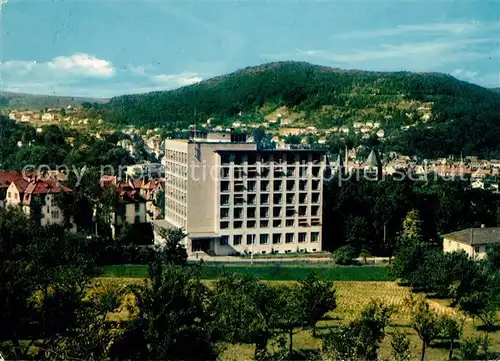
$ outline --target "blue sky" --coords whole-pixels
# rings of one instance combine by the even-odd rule
[[[341,68],[390,71],[399,70],[445,72],[463,80],[489,87],[500,87],[500,6],[498,1],[311,1],[159,1],[3,0],[1,19],[1,90],[46,94],[104,97],[175,88],[252,65],[281,60],[298,60]]]

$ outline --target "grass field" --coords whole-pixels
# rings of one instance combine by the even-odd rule
[[[409,288],[399,286],[394,282],[368,281],[333,281],[337,296],[337,309],[328,314],[326,318],[318,323],[318,334],[327,332],[340,324],[348,322],[356,317],[362,308],[368,304],[373,298],[397,307],[397,311],[392,320],[391,326],[387,329],[388,335],[396,329],[406,333],[411,342],[413,355],[412,359],[419,359],[421,343],[415,332],[409,326],[410,316],[410,310],[405,306],[404,301],[410,294]],[[253,345],[229,345],[221,357],[221,361],[252,360],[254,349]],[[313,338],[309,330],[298,330],[294,336],[294,349],[321,349],[321,338]],[[447,360],[448,351],[446,343],[442,340],[436,340],[426,352],[426,361]],[[96,288],[113,286],[121,287],[131,283],[140,283],[144,281],[140,278],[97,278]],[[446,300],[432,300],[428,301],[434,309],[440,313],[455,314],[457,311],[449,306]],[[471,319],[467,319],[464,328],[464,333],[466,337],[478,336],[483,334],[475,328],[480,323]],[[386,336],[381,348],[381,359],[391,359],[390,336]],[[490,333],[492,351],[500,352],[500,332]],[[110,318],[120,318],[127,317],[126,312],[119,312],[110,316]],[[272,284],[293,284],[295,281],[273,281]],[[214,280],[203,281],[210,286]],[[126,302],[132,302],[129,298]]]
[[[216,279],[225,272],[241,274],[250,274],[261,280],[272,281],[294,281],[303,278],[309,273],[313,271],[321,278],[334,281],[393,281],[394,279],[389,275],[387,266],[372,266],[368,265],[360,266],[337,266],[329,264],[314,264],[304,263],[302,264],[276,264],[256,265],[226,264],[205,264],[201,269],[201,277],[204,279]],[[133,278],[147,278],[147,265],[116,265],[104,267],[102,277]]]

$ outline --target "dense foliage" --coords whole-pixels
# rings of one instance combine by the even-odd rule
[[[345,252],[335,254],[340,262],[348,262],[353,247],[359,256],[361,251],[374,255],[391,255],[407,239],[411,240],[415,237],[431,244],[440,243],[440,235],[473,226],[477,227],[483,224],[487,226],[497,226],[500,219],[500,197],[486,190],[468,188],[467,182],[459,180],[450,180],[434,179],[431,175],[427,181],[412,181],[408,179],[402,181],[388,177],[384,181],[377,182],[362,178],[345,180],[340,183],[335,178],[324,186],[324,225],[323,248],[332,251],[348,244],[351,248],[342,248],[350,254],[347,258]],[[417,236],[413,235],[415,226],[421,233]]]
[[[119,138],[105,140],[96,138],[90,135],[80,133],[55,125],[43,126],[43,132],[39,133],[36,129],[28,125],[19,124],[12,120],[0,115],[0,169],[17,170],[22,170],[25,166],[30,165],[37,167],[41,165],[48,166],[52,169],[63,165],[67,167],[80,169],[84,166],[91,167],[111,166],[116,170],[122,165],[131,164],[133,160],[125,149],[116,145]]]

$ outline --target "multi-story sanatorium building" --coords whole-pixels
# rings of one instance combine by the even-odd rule
[[[323,174],[326,158],[323,150],[297,149],[258,150],[256,144],[246,141],[246,136],[226,133],[197,133],[188,140],[166,140],[166,151],[165,162],[166,180],[165,219],[172,226],[183,228],[187,234],[186,245],[188,252],[203,251],[217,255],[230,255],[236,252],[247,253],[295,252],[299,250],[320,251],[322,242],[322,196]]]

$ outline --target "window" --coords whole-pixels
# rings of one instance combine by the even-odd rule
[[[301,193],[299,196],[299,203],[303,204],[306,203],[307,203],[307,194],[305,193]]]
[[[225,229],[229,228],[229,222],[225,221],[221,222],[220,223],[220,229]]]
[[[136,203],[138,204],[135,204],[135,211],[136,215],[138,213],[140,213],[140,204]]]
[[[251,234],[248,234],[246,238],[247,240],[247,245],[251,245],[254,241],[255,235]]]
[[[267,220],[261,220],[260,223],[260,227],[263,228],[268,228],[269,224],[269,221]]]
[[[272,238],[273,244],[277,244],[281,243],[281,234],[273,234],[273,240]]]
[[[136,215],[135,218],[135,223],[141,223],[141,219],[140,215]]]
[[[243,208],[234,208],[234,213],[233,217],[236,219],[239,219],[243,217]]]
[[[318,242],[319,240],[319,232],[312,232],[311,235],[311,242]]]
[[[281,204],[282,200],[282,195],[280,194],[274,194],[273,197],[273,203],[276,204]]]
[[[228,245],[229,240],[229,236],[227,235],[223,235],[222,237],[221,235],[219,242],[220,242],[220,246],[224,246]]]
[[[273,220],[273,226],[274,228],[278,228],[281,227],[282,223],[282,221],[280,220]]]
[[[269,181],[261,181],[260,188],[261,191],[264,192],[268,192],[269,190]]]
[[[255,228],[256,226],[256,221],[254,220],[250,220],[248,221],[247,222],[247,228]]]
[[[229,178],[230,174],[230,168],[228,167],[223,167],[225,168],[221,168],[221,177],[224,178]]]
[[[308,187],[307,180],[300,180],[299,183],[299,190],[304,191],[308,189]]]
[[[241,221],[234,221],[234,228],[237,229],[241,229],[243,226],[243,222]]]
[[[221,205],[229,205],[229,195],[221,195]]]
[[[311,196],[311,202],[314,203],[319,203],[320,195],[319,193],[313,193]]]
[[[299,233],[299,243],[304,243],[306,242],[307,234],[308,233]]]
[[[274,181],[273,184],[274,192],[281,191],[282,189],[282,181],[280,180],[276,180],[278,181]]]
[[[319,212],[319,206],[312,206],[311,209],[311,216],[318,216]]]
[[[11,198],[11,192],[8,192],[7,198]]]
[[[477,253],[481,252],[480,251],[480,247],[479,246],[475,246],[474,248],[474,252]]]
[[[263,204],[269,204],[269,194],[262,194],[260,197],[260,203]]]
[[[241,245],[242,241],[242,235],[234,235],[233,238],[233,245]]]
[[[260,244],[268,244],[268,234],[260,234]]]
[[[285,238],[285,243],[293,243],[294,241],[294,233],[286,233]]]
[[[281,217],[281,212],[282,208],[280,207],[274,207],[273,210],[273,216],[274,218],[278,218]]]
[[[229,208],[222,208],[221,211],[221,218],[224,219],[229,218]]]
[[[286,185],[287,192],[288,191],[293,191],[295,188],[295,181],[293,180],[287,180]]]
[[[248,181],[247,184],[247,191],[250,192],[255,192],[256,190],[256,182],[254,181]]]
[[[255,218],[256,212],[256,208],[254,207],[249,208],[251,207],[247,208],[247,218]]]
[[[261,207],[260,210],[260,217],[263,218],[268,218],[269,216],[269,209],[266,207]]]
[[[293,227],[294,225],[294,219],[287,219],[286,222],[286,227]]]
[[[254,194],[248,194],[247,199],[247,204],[253,205],[256,204],[256,195]]]
[[[227,192],[229,191],[230,183],[228,181],[224,181],[222,182],[221,183],[221,192]]]

